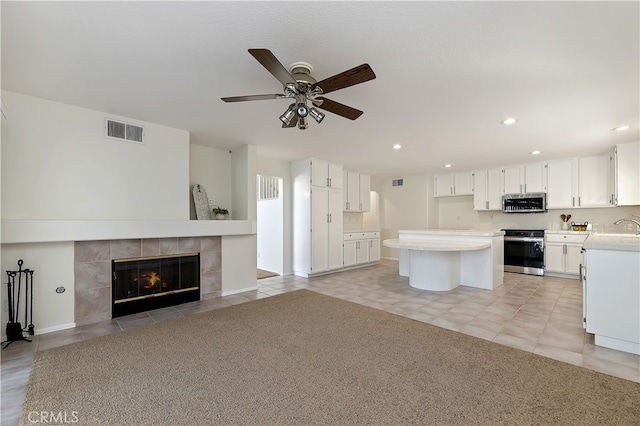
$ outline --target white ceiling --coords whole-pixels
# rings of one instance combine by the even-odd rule
[[[259,155],[290,160],[311,155],[344,164],[346,168],[379,176],[396,177],[413,174],[444,172],[443,164],[452,163],[451,172],[605,152],[618,143],[640,140],[639,2],[126,2],[2,2],[2,88],[12,91],[191,131],[191,143],[226,149],[253,143]],[[219,97],[259,94],[281,93],[282,85],[247,52],[248,48],[269,48],[285,67],[299,60],[313,64],[313,76],[320,80],[366,62],[378,76],[375,80],[328,94],[328,98],[365,111],[355,122],[329,113],[321,125],[311,121],[307,130],[282,129],[278,117],[290,104],[286,99],[226,104]],[[514,126],[501,125],[500,120],[512,116],[519,120]],[[611,129],[624,124],[634,126],[625,132],[615,132]],[[529,151],[542,150],[539,157],[530,156]],[[393,151],[394,143],[402,144],[402,150]]]

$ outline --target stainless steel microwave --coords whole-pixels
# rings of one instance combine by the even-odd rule
[[[543,213],[547,211],[546,198],[546,193],[527,193],[525,194],[505,194],[502,198],[502,209],[504,213]]]

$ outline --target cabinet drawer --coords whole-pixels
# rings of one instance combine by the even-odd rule
[[[547,242],[550,243],[574,244],[583,244],[588,235],[582,234],[577,235],[563,234],[547,234],[545,237]]]
[[[380,232],[376,231],[371,231],[369,232],[354,232],[344,233],[343,236],[343,241],[362,240],[375,239],[379,239]]]

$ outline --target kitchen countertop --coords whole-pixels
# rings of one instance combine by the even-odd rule
[[[551,234],[572,235],[588,235],[594,232],[592,231],[582,231],[562,230],[545,230],[545,234]]]
[[[583,247],[587,250],[591,249],[594,250],[604,250],[625,251],[640,252],[640,235],[618,233],[620,234],[604,233],[591,233],[585,241]]]
[[[459,242],[461,241],[435,241],[413,240],[387,239],[383,241],[383,245],[394,248],[414,250],[425,251],[460,251],[479,250],[491,247],[491,243]]]

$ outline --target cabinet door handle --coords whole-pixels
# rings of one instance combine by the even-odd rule
[[[572,206],[575,207],[575,197],[572,197]]]
[[[526,186],[526,182],[524,185],[524,193],[528,192],[527,191]]]
[[[565,245],[567,244],[563,245],[563,254],[567,254],[567,245]]]
[[[486,206],[487,211],[489,208],[489,202],[487,201],[485,202]]]
[[[578,206],[581,206],[581,198],[579,195],[578,200]]]
[[[362,210],[362,203],[359,204],[360,210]]]
[[[523,187],[521,183],[520,186],[520,193],[524,192],[522,191],[523,189]]]

